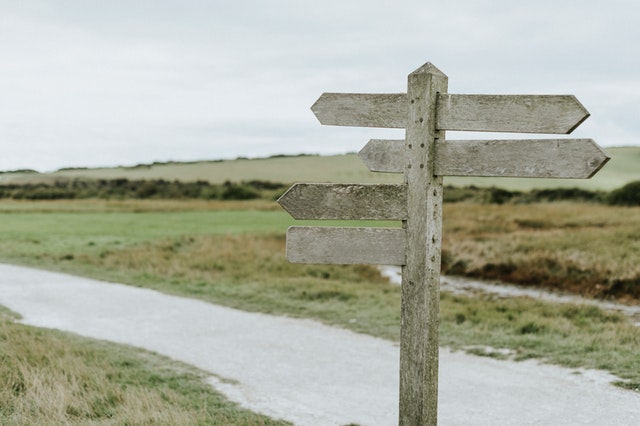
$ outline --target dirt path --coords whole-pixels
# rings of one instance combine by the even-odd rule
[[[397,425],[398,347],[391,342],[325,326],[316,322],[242,312],[194,300],[165,295],[154,291],[7,265],[0,265],[0,304],[20,313],[27,324],[71,331],[82,335],[142,347],[193,365],[212,373],[211,384],[230,398],[253,410],[302,425],[342,425],[350,423],[365,425]],[[500,361],[441,350],[439,421],[444,425],[636,425],[640,418],[640,394],[620,389],[609,384],[610,377],[605,374],[589,371],[578,374],[573,370],[527,362]]]

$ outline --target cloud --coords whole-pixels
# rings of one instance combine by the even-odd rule
[[[639,6],[630,1],[612,0],[604,6],[592,0],[559,3],[546,0],[521,4],[504,0],[431,2],[412,0],[387,1],[369,0],[306,2],[290,0],[256,1],[139,0],[85,1],[0,1],[0,54],[3,59],[0,82],[0,140],[7,149],[0,159],[0,169],[131,164],[160,160],[216,158],[306,152],[338,153],[357,150],[371,137],[399,136],[395,130],[322,128],[308,109],[323,91],[372,92],[397,92],[406,90],[406,75],[429,60],[449,76],[450,93],[574,93],[593,115],[575,132],[582,137],[592,137],[604,145],[639,144],[640,125],[634,113],[640,103],[640,57],[631,53],[640,32],[635,22]]]

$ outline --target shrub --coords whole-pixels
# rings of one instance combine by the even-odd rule
[[[256,199],[260,197],[260,195],[258,191],[247,185],[237,184],[232,183],[227,181],[224,185],[224,189],[220,197],[224,200],[243,200]]]
[[[616,190],[612,191],[608,196],[606,200],[609,205],[630,206],[640,206],[640,181],[633,181]]]
[[[532,202],[542,202],[565,201],[585,201],[589,202],[596,201],[601,201],[603,195],[599,192],[586,190],[573,187],[575,188],[557,188],[532,190],[527,198]]]
[[[518,194],[517,192],[513,192],[503,189],[492,187],[488,189],[486,195],[486,202],[493,204],[503,204],[512,200]]]

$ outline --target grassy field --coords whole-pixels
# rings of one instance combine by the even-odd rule
[[[584,203],[557,202],[520,205],[489,205],[469,203],[444,204],[443,269],[445,273],[482,278],[499,279],[512,283],[568,291],[591,297],[617,298],[623,300],[640,300],[640,267],[636,257],[640,250],[640,216],[638,208],[615,207]],[[295,224],[400,226],[399,222],[369,222],[295,221],[274,203],[262,200],[250,202],[156,201],[134,201],[113,202],[99,201],[0,202],[0,258],[10,262],[34,265],[55,269],[65,269],[70,260],[73,267],[85,267],[77,259],[97,257],[164,239],[198,236],[245,234],[259,235],[270,234],[284,236],[287,227]]]
[[[72,178],[113,179],[117,178],[138,179],[158,179],[192,181],[201,180],[219,184],[228,181],[237,182],[255,180],[290,183],[299,182],[381,183],[401,182],[403,176],[394,174],[370,173],[355,154],[323,156],[276,157],[263,159],[240,159],[234,160],[160,164],[123,168],[61,170],[54,173],[37,175],[20,173],[8,174],[0,174],[0,183],[18,181],[49,180],[59,178]],[[613,147],[605,150],[612,159],[594,178],[588,180],[556,179],[475,178],[465,178],[451,177],[445,178],[445,184],[459,186],[471,185],[482,186],[495,186],[511,190],[528,190],[534,188],[576,187],[593,190],[612,190],[634,180],[640,180],[640,147]]]

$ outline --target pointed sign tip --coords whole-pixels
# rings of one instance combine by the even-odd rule
[[[280,196],[276,201],[283,209],[289,213],[289,210],[287,204],[288,199],[291,197],[295,187],[299,184],[295,183],[285,191],[285,193]]]
[[[404,170],[404,140],[388,140],[372,139],[359,151],[358,156],[365,165],[369,171],[373,172],[394,173],[402,173]]]
[[[427,62],[410,74],[421,74],[425,73],[438,75],[446,77],[446,75],[430,62]]]
[[[582,113],[582,117],[576,121],[575,125],[567,130],[566,134],[570,134],[588,118],[590,117],[590,113],[574,95],[568,95],[576,105],[576,112],[578,112]]]
[[[319,105],[323,102],[323,98],[325,98],[327,94],[328,93],[323,93],[313,104],[310,108],[317,120],[322,124],[322,122],[319,116],[320,111],[319,109]]]
[[[592,145],[600,155],[598,155],[593,159],[591,161],[589,165],[591,166],[593,170],[587,177],[589,179],[593,177],[597,173],[608,163],[611,158],[597,143],[591,139],[588,139]]]

